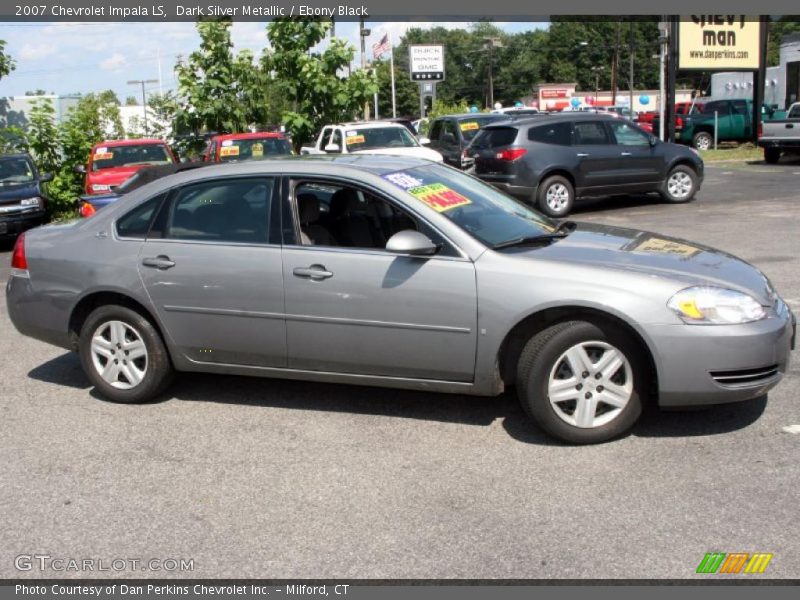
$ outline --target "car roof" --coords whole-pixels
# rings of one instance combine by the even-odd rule
[[[539,125],[551,122],[576,121],[588,121],[605,120],[615,122],[619,121],[619,118],[609,114],[578,111],[573,111],[569,112],[533,115],[518,118],[513,120],[507,120],[502,123],[488,125],[487,127],[509,126],[535,124]]]
[[[355,127],[363,129],[374,128],[397,127],[405,129],[407,128],[401,123],[381,120],[376,121],[364,121],[346,122],[338,124],[337,126],[346,127]]]
[[[6,154],[0,154],[0,159],[7,158],[25,158],[32,159],[31,155],[27,153],[10,153]]]
[[[152,138],[142,138],[140,139],[108,140],[99,142],[93,145],[93,148],[102,146],[105,147],[112,147],[134,145],[154,145],[158,144],[163,145],[167,143],[163,140]]]
[[[509,118],[506,115],[497,113],[461,113],[457,114],[444,115],[436,118],[438,120],[439,119],[450,118],[458,120],[474,120],[478,119],[499,120],[504,120]]]
[[[215,135],[212,139],[219,141],[245,139],[266,139],[270,138],[279,139],[285,139],[285,135],[280,132],[243,132],[239,133],[232,133]]]

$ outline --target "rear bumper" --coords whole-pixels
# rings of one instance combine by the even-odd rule
[[[666,407],[709,405],[744,401],[763,396],[779,383],[788,370],[790,355],[796,332],[796,320],[784,304],[779,314],[754,323],[727,326],[663,325],[648,327],[647,332],[654,345],[654,357],[658,373],[659,405]]]
[[[483,181],[501,190],[510,195],[527,199],[532,198],[536,191],[536,186],[522,185],[517,185],[515,176],[487,175],[476,173],[474,174]]]
[[[16,329],[21,333],[47,343],[66,348],[71,348],[67,325],[69,310],[63,304],[63,299],[56,296],[48,297],[41,293],[37,294],[31,281],[27,275],[18,275],[13,272],[6,285],[6,300],[9,317]]]
[[[0,239],[14,237],[27,230],[46,223],[47,217],[45,211],[35,211],[35,212],[16,214],[0,214]]]
[[[800,138],[796,139],[767,139],[759,139],[758,146],[764,148],[771,148],[783,150],[793,150],[800,151]]]

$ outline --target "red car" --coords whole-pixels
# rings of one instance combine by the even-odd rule
[[[110,192],[112,187],[120,185],[142,167],[148,166],[169,164],[178,162],[172,150],[164,141],[156,139],[133,139],[104,141],[93,145],[86,167],[78,170],[85,173],[85,189],[87,194],[104,194]]]
[[[249,160],[259,160],[269,156],[293,154],[291,146],[284,134],[275,132],[257,132],[253,133],[238,133],[217,135],[210,140],[203,155],[203,162],[231,162]]]

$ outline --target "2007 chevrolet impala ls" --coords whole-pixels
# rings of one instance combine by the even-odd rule
[[[795,327],[794,317],[761,271],[731,255],[694,243],[630,229],[552,221],[477,179],[450,168],[414,158],[357,156],[273,160],[208,167],[173,175],[144,186],[84,221],[38,228],[20,237],[13,253],[6,305],[19,332],[78,352],[88,378],[106,398],[122,403],[151,400],[165,389],[174,370],[263,376],[492,396],[514,383],[526,412],[551,435],[573,443],[600,442],[622,434],[634,425],[647,400],[666,407],[736,402],[765,395],[786,373]]]

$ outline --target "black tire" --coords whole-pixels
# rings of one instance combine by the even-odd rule
[[[524,410],[546,432],[557,439],[574,444],[591,444],[604,442],[622,436],[636,423],[642,412],[642,390],[646,389],[645,375],[647,371],[643,364],[640,350],[628,334],[616,327],[609,325],[600,326],[586,321],[570,321],[554,325],[538,333],[528,341],[521,354],[517,368],[517,391]],[[596,384],[592,372],[585,378],[582,373],[573,375],[582,387],[576,386],[575,407],[572,416],[567,414],[572,400],[566,400],[555,408],[550,401],[548,389],[551,374],[556,368],[563,369],[565,362],[562,357],[567,350],[583,343],[604,343],[618,350],[629,363],[630,371],[623,365],[610,375],[617,377],[621,374],[626,381],[629,373],[632,379],[630,395],[624,407],[618,410],[599,401],[592,412],[593,418],[599,417],[601,421],[597,426],[581,427],[567,421],[570,417],[577,419],[577,404],[579,394],[605,392]],[[605,423],[601,422],[604,414],[612,419]]]
[[[699,131],[693,135],[692,140],[692,145],[695,149],[700,150],[707,150],[712,149],[713,143],[713,137],[712,133],[705,131]]]
[[[695,196],[697,189],[697,175],[693,169],[685,165],[677,165],[669,172],[662,185],[661,194],[662,198],[667,202],[672,203],[685,203],[691,201]],[[671,185],[673,178],[679,178],[679,181],[685,184],[679,187],[675,181],[675,185]],[[691,188],[686,192],[682,191],[687,185]]]
[[[767,164],[777,164],[781,156],[781,150],[776,148],[764,148],[764,159]]]
[[[575,192],[572,183],[565,177],[558,175],[547,177],[538,187],[536,193],[536,203],[540,211],[549,216],[557,218],[565,217],[573,208],[575,197]],[[548,193],[561,195],[561,198],[552,198],[548,201]]]
[[[140,403],[153,400],[166,389],[172,378],[173,370],[167,350],[159,333],[149,320],[131,309],[116,305],[105,305],[97,308],[88,316],[81,329],[79,340],[79,355],[83,369],[93,385],[108,400],[121,403]],[[118,385],[129,385],[128,389],[122,389],[105,380],[98,369],[106,365],[108,360],[128,363],[126,353],[121,344],[115,348],[114,342],[107,342],[112,348],[113,356],[106,359],[101,356],[93,358],[92,339],[99,330],[112,340],[109,322],[121,322],[126,326],[123,337],[128,344],[136,341],[137,335],[143,343],[147,355],[136,359],[137,373],[143,373],[141,381],[134,383],[127,380],[124,373],[116,375]],[[106,324],[106,330],[99,329]],[[130,360],[132,366],[135,360]]]

